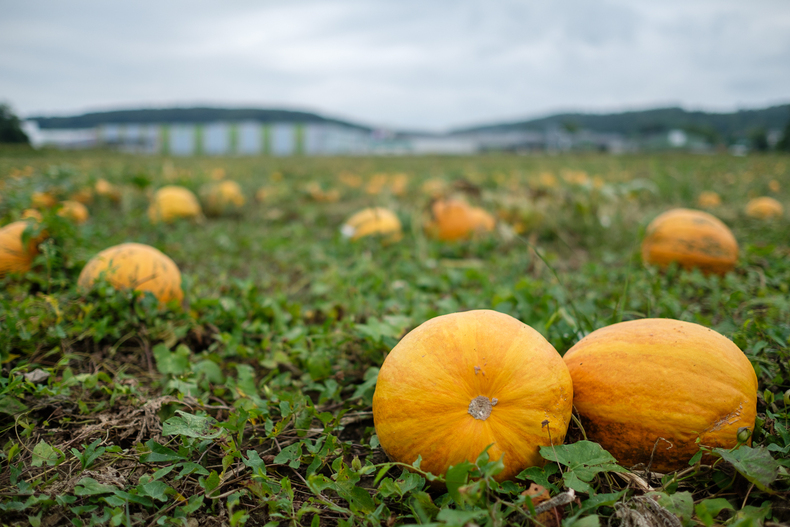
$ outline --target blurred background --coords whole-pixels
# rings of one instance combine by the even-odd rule
[[[450,1],[403,1],[367,2],[351,0],[222,3],[199,1],[112,3],[89,0],[62,2],[5,0],[0,21],[0,102],[4,102],[3,129],[15,128],[14,114],[20,118],[19,126],[34,144],[71,148],[107,146],[128,150],[182,155],[205,154],[471,153],[494,150],[522,152],[580,150],[619,152],[652,149],[729,150],[736,154],[787,147],[790,115],[790,5],[785,0],[746,2],[718,0],[582,2]],[[2,132],[6,142],[21,135]]]

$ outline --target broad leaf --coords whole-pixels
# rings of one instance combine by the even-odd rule
[[[733,451],[717,448],[713,451],[726,461],[732,464],[736,470],[748,480],[753,483],[760,489],[766,491],[770,485],[778,476],[780,465],[772,457],[769,451],[763,447],[752,448],[744,445]]]

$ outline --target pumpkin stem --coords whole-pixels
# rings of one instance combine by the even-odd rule
[[[469,403],[468,412],[473,418],[480,420],[486,420],[490,415],[494,405],[496,405],[498,401],[496,398],[490,399],[484,396],[477,396]]]

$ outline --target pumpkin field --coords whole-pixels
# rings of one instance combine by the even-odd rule
[[[593,527],[769,526],[790,524],[790,160],[782,155],[601,154],[447,157],[156,157],[99,151],[65,152],[4,148],[0,158],[0,525],[83,526],[399,525]]]

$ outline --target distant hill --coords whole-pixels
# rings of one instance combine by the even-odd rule
[[[255,121],[267,123],[279,122],[324,123],[337,124],[364,130],[371,130],[367,127],[355,123],[324,117],[315,113],[277,109],[231,109],[200,107],[193,108],[178,108],[123,110],[88,113],[81,115],[65,117],[50,117],[38,116],[27,119],[36,122],[41,129],[84,129],[106,124],[125,124],[129,123],[142,124],[175,123],[193,124],[197,123]]]
[[[617,133],[629,136],[638,136],[664,132],[674,129],[680,129],[701,134],[713,138],[729,138],[746,136],[754,130],[784,129],[790,119],[790,103],[758,110],[741,110],[730,113],[713,113],[698,111],[687,111],[681,108],[668,108],[607,114],[575,113],[564,113],[531,120],[496,124],[453,130],[451,134],[461,134],[473,132],[505,132],[530,130],[539,131],[554,128],[564,128],[569,130],[582,129],[598,132]]]

